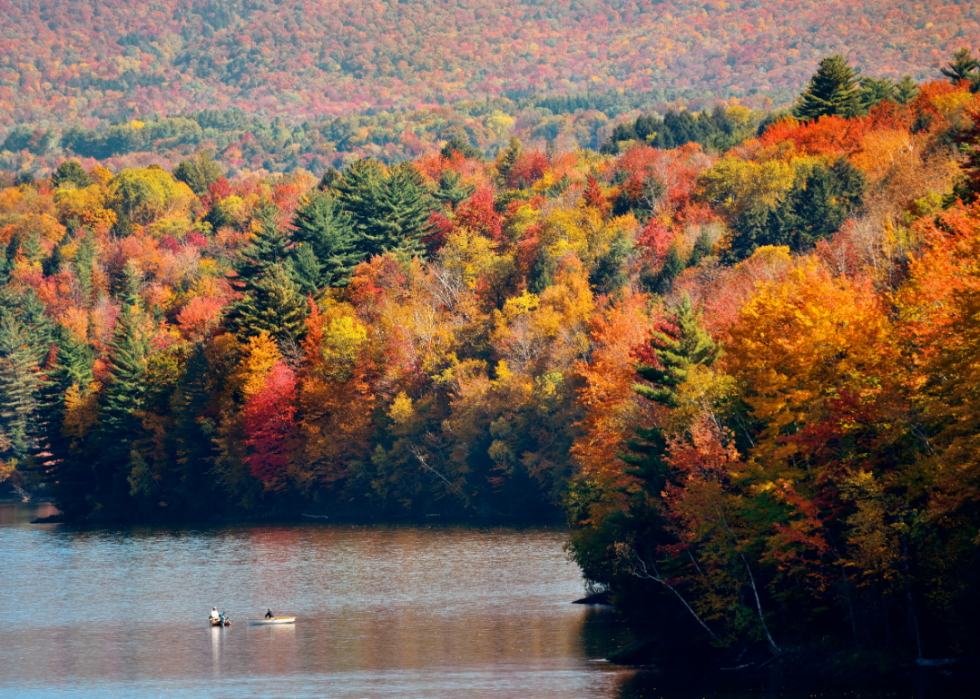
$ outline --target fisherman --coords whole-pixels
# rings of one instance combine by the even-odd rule
[[[221,616],[216,607],[213,607],[211,612],[210,615],[210,619],[215,620],[220,620]]]
[[[265,613],[265,618],[268,619],[273,619],[276,617],[275,616],[272,612],[271,608],[268,608],[266,615]]]

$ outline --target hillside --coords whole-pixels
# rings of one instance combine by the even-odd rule
[[[936,0],[843,2],[829,0],[704,2],[688,0],[565,0],[561,2],[498,0],[441,0],[357,2],[294,0],[167,0],[95,2],[91,0],[0,0],[0,134],[14,125],[83,124],[231,107],[290,123],[373,110],[402,110],[487,97],[617,90],[665,90],[706,97],[745,97],[760,93],[784,104],[800,90],[821,56],[840,52],[868,74],[895,79],[909,73],[917,81],[934,74],[939,61],[959,47],[980,44],[980,19],[972,3]]]

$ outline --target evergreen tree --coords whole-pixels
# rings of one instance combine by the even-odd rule
[[[450,206],[450,210],[454,212],[459,204],[466,200],[475,192],[475,185],[470,185],[460,186],[461,174],[454,170],[446,168],[441,174],[439,188],[433,195],[435,199]]]
[[[206,411],[211,389],[211,369],[207,359],[205,346],[199,343],[192,350],[171,401],[174,426],[172,433],[177,468],[178,482],[173,485],[176,503],[185,513],[191,515],[204,513],[210,505],[214,484],[209,475],[214,462],[214,445],[206,426],[209,422],[200,420]]]
[[[407,163],[396,167],[386,176],[382,165],[372,160],[362,160],[355,164],[345,173],[343,181],[339,186],[341,207],[350,214],[355,232],[354,251],[363,258],[392,251],[407,256],[424,256],[424,247],[422,241],[430,231],[430,198],[425,185],[424,178],[415,166]]]
[[[894,83],[886,78],[877,79],[869,77],[865,77],[860,80],[860,100],[863,112],[885,101],[896,102],[896,87]]]
[[[964,47],[955,51],[953,60],[941,69],[941,73],[948,78],[954,84],[958,84],[964,80],[970,83],[972,91],[976,91],[978,84],[980,84],[980,61],[972,56],[970,49]]]
[[[296,278],[305,293],[312,293],[325,287],[346,285],[355,266],[365,258],[355,247],[355,236],[350,215],[341,209],[335,197],[327,192],[315,192],[297,209],[292,224],[294,241],[300,245],[294,249],[292,257]]]
[[[110,443],[120,441],[130,443],[141,431],[139,413],[143,407],[147,389],[145,380],[150,350],[149,340],[144,324],[145,320],[138,306],[126,306],[122,310],[110,346],[109,376],[106,380],[100,407],[100,420],[103,431]]]
[[[211,185],[224,175],[222,168],[213,160],[210,151],[202,151],[192,160],[185,160],[179,163],[173,171],[173,178],[188,185],[197,196],[201,197],[209,193]]]
[[[52,176],[52,184],[56,187],[61,187],[69,183],[80,189],[90,186],[93,182],[88,174],[77,160],[72,159],[63,161]]]
[[[35,290],[29,288],[25,289],[14,289],[6,286],[0,292],[0,309],[13,315],[24,331],[28,345],[34,359],[38,366],[43,366],[49,353],[53,336],[53,323],[47,315],[45,306]]]
[[[842,55],[837,54],[822,60],[818,69],[794,109],[794,114],[797,118],[809,120],[829,115],[848,117],[857,116],[861,111],[861,104],[856,78],[857,72],[850,66]]]
[[[258,335],[264,330],[281,343],[299,341],[305,333],[305,321],[308,310],[306,299],[301,295],[299,286],[292,278],[291,270],[284,265],[277,265],[268,268],[263,275],[251,283],[243,298],[233,305],[227,317],[228,328],[242,339]]]
[[[23,460],[33,451],[35,420],[39,405],[39,390],[41,382],[41,374],[26,330],[13,313],[6,311],[0,313],[0,429],[5,437],[6,451],[19,460]]]
[[[504,186],[508,180],[513,167],[523,152],[522,146],[516,137],[512,137],[506,150],[501,152],[496,161],[499,183]]]
[[[713,243],[710,235],[707,230],[703,230],[697,238],[693,247],[691,255],[688,261],[688,266],[691,267],[697,266],[704,258],[711,256],[713,249]]]
[[[650,347],[657,358],[655,362],[641,362],[636,368],[638,376],[650,384],[637,383],[634,387],[635,392],[648,400],[666,407],[677,407],[677,388],[683,383],[692,367],[697,365],[709,367],[721,356],[721,349],[703,328],[701,314],[685,293],[666,326],[651,333]],[[620,456],[628,465],[627,471],[641,480],[648,497],[658,498],[666,483],[666,442],[660,427],[641,427],[636,430],[637,438],[628,443],[630,452]]]
[[[909,75],[905,75],[895,86],[895,101],[899,104],[906,105],[911,103],[915,98],[918,92],[918,85],[913,81]]]
[[[257,218],[260,223],[260,229],[248,246],[241,250],[235,265],[240,284],[247,290],[262,277],[270,267],[280,267],[287,264],[292,255],[290,249],[292,242],[278,222],[278,211],[274,205],[268,204],[258,211]]]

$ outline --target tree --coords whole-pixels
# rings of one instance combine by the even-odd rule
[[[895,85],[895,100],[898,104],[907,105],[913,101],[918,91],[918,85],[912,80],[910,75],[906,75]]]
[[[896,86],[892,81],[886,78],[877,79],[869,77],[865,77],[860,80],[860,99],[862,110],[866,111],[882,102],[887,101],[894,102],[896,99]]]
[[[480,160],[483,154],[460,136],[454,136],[444,145],[440,152],[442,156],[448,159],[452,159],[456,153],[466,159]]]
[[[239,282],[246,290],[263,277],[269,267],[287,265],[292,255],[290,250],[292,243],[285,230],[278,222],[278,211],[274,205],[268,203],[256,213],[256,219],[259,223],[259,229],[249,244],[239,254],[235,267]]]
[[[264,331],[281,343],[288,342],[298,343],[305,333],[305,322],[308,306],[297,284],[292,278],[292,270],[281,264],[268,267],[260,277],[250,282],[244,296],[233,305],[227,317],[227,326],[243,341]]]
[[[837,115],[845,117],[852,117],[861,113],[861,101],[856,79],[857,71],[850,66],[842,55],[836,54],[821,61],[817,73],[812,77],[808,86],[803,93],[793,111],[795,116],[801,119],[817,119],[822,116]]]
[[[424,256],[425,248],[422,241],[430,231],[430,198],[421,172],[411,163],[403,163],[386,173],[383,166],[375,160],[361,160],[354,164],[345,172],[343,180],[338,186],[341,207],[350,214],[355,232],[355,252],[363,258],[393,252],[410,257]]]
[[[210,151],[201,151],[194,159],[181,161],[173,171],[173,176],[177,181],[186,183],[199,198],[209,193],[210,185],[216,183],[218,179],[224,176],[224,170],[213,160]]]
[[[24,326],[10,313],[5,311],[0,316],[0,425],[7,447],[2,451],[7,451],[20,461],[32,453],[35,436],[36,416],[39,405],[38,395],[41,379],[37,361]]]
[[[953,60],[941,69],[941,73],[948,78],[955,86],[964,81],[969,83],[972,91],[976,92],[980,84],[980,60],[973,57],[969,48],[964,47],[955,51]]]
[[[58,167],[52,177],[52,184],[56,187],[61,187],[68,183],[74,184],[76,188],[81,189],[90,186],[93,182],[89,175],[82,167],[78,160],[64,160]]]
[[[443,170],[440,176],[440,182],[439,189],[432,195],[436,200],[449,205],[451,211],[455,212],[458,205],[472,195],[476,188],[472,184],[461,186],[461,176],[459,172],[449,168]]]
[[[523,150],[519,140],[515,137],[512,137],[507,148],[498,155],[496,162],[499,183],[504,184],[510,180],[511,171],[523,153]]]
[[[305,292],[310,293],[325,287],[338,287],[347,285],[354,267],[365,257],[355,248],[356,242],[350,215],[341,209],[335,196],[325,192],[314,192],[297,209],[292,222],[293,240],[299,246],[293,250],[293,265],[297,279]]]

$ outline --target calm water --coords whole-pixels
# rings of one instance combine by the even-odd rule
[[[564,530],[557,528],[507,528],[328,525],[222,526],[210,528],[135,527],[102,529],[27,524],[52,508],[0,504],[0,697],[452,697],[622,699],[659,696],[655,674],[609,665],[600,659],[630,640],[612,612],[568,604],[584,593],[580,572],[563,554]],[[266,607],[299,617],[296,626],[247,628],[243,618],[261,616]],[[232,628],[208,629],[205,616],[214,604],[232,617]],[[730,696],[692,691],[682,697]]]

